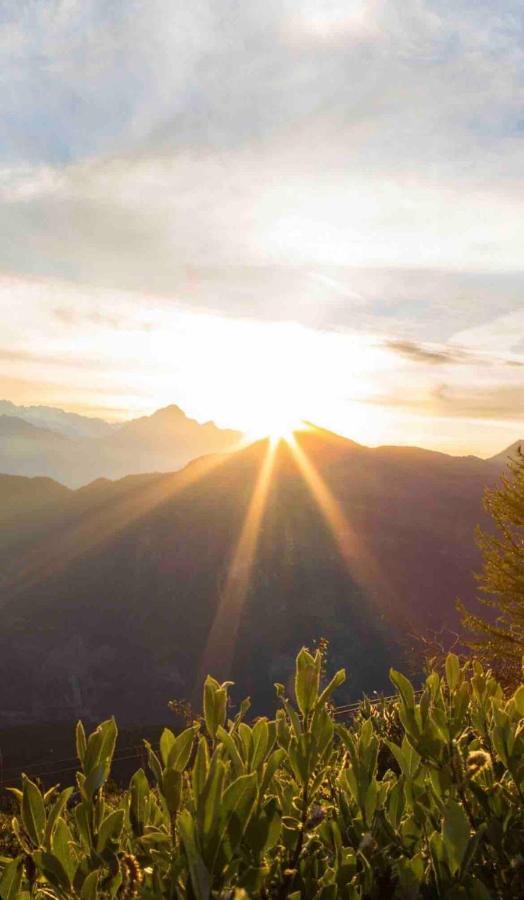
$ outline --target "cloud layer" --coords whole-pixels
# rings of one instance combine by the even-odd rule
[[[111,390],[115,354],[103,351],[108,383],[89,388],[82,379],[91,364],[85,334],[135,332],[157,341],[156,329],[178,317],[194,316],[195,338],[206,316],[225,323],[230,335],[244,318],[274,327],[275,340],[289,322],[323,341],[326,332],[345,337],[349,349],[358,335],[364,348],[382,347],[389,358],[387,384],[380,364],[366,387],[371,401],[383,396],[385,411],[394,405],[438,417],[510,422],[522,379],[524,195],[524,52],[522,11],[519,2],[416,0],[245,0],[238,2],[133,0],[5,0],[0,11],[0,48],[3,60],[0,99],[0,270],[4,272],[3,317],[15,303],[26,306],[25,330],[2,339],[0,358],[7,393],[24,393],[39,381],[24,356],[52,355],[56,328],[65,336],[77,365],[77,403],[119,409],[154,406],[159,399],[156,387],[148,399],[148,363],[136,359],[128,380],[141,388]],[[351,431],[351,410],[343,411],[344,390],[333,384],[341,427]],[[173,401],[189,394],[185,376],[172,374]],[[447,444],[463,447],[464,440],[451,420]],[[53,367],[63,376],[64,345],[60,341]],[[151,319],[137,324],[135,309],[156,309]],[[485,428],[480,424],[476,447],[486,447]],[[413,377],[417,380],[417,397],[409,398]],[[39,320],[38,336],[29,326]],[[393,425],[383,433],[395,437]]]

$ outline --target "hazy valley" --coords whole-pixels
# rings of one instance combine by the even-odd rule
[[[71,487],[79,487],[99,478],[120,478],[132,473],[167,471],[175,470],[200,455],[231,450],[240,443],[240,432],[219,428],[211,422],[201,424],[187,417],[179,407],[173,405],[160,410],[151,415],[115,424],[46,407],[23,407],[0,400],[0,473],[29,476],[47,476]]]
[[[0,725],[112,715],[129,724],[162,721],[170,698],[192,699],[204,669],[238,681],[260,711],[266,708],[274,680],[288,680],[297,648],[327,637],[332,665],[349,665],[346,698],[384,689],[390,664],[410,661],[415,635],[456,627],[455,599],[472,600],[475,594],[473,572],[480,564],[473,534],[478,523],[486,524],[481,495],[498,480],[506,454],[494,460],[452,456],[408,447],[368,448],[314,427],[296,435],[296,452],[285,441],[272,448],[266,439],[229,454],[208,454],[169,474],[134,474],[114,481],[99,479],[75,491],[46,477],[0,476],[0,585],[3,628],[0,640]],[[90,442],[109,441],[130,432],[144,434],[158,418],[158,439],[167,415],[185,421],[181,413],[162,412]],[[271,472],[262,497],[260,483],[271,456]],[[171,447],[173,458],[188,451],[184,443]],[[57,446],[68,439],[54,431]]]

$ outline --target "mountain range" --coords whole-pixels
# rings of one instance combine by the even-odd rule
[[[202,676],[208,669],[218,678],[233,677],[262,712],[271,702],[274,681],[288,681],[297,649],[322,637],[329,639],[331,665],[349,667],[348,697],[386,688],[388,666],[404,664],[412,651],[411,635],[456,626],[455,599],[475,602],[474,572],[481,563],[474,539],[475,525],[490,526],[482,507],[483,491],[500,477],[500,463],[406,447],[369,448],[312,426],[274,448],[264,440],[230,453],[208,454],[174,473],[133,475],[114,481],[99,479],[75,491],[49,478],[0,475],[0,599],[3,619],[0,640],[0,726],[23,721],[65,720],[79,715],[94,719],[114,713],[125,723],[162,721],[169,698],[193,698]],[[151,419],[135,421],[100,440],[113,441],[132,432],[141,448],[148,447]],[[66,436],[54,434],[58,445]]]
[[[212,421],[202,424],[190,418],[177,405],[170,405],[152,414],[120,423],[111,423],[99,418],[85,416],[46,406],[20,406],[5,400],[0,400],[0,473],[16,475],[50,477],[74,489],[100,478],[120,479],[131,473],[173,472],[201,455],[227,452],[238,448],[242,439],[241,432],[219,428]],[[517,442],[490,459],[494,466],[503,469],[522,442]]]
[[[241,436],[239,432],[219,428],[212,422],[201,424],[187,416],[179,407],[172,405],[147,416],[116,424],[47,407],[29,406],[17,406],[7,401],[0,401],[0,472],[13,475],[48,476],[70,487],[80,487],[99,477],[120,478],[130,473],[155,472],[168,472],[179,468],[202,454],[226,452],[239,445]]]

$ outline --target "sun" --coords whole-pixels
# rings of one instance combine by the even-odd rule
[[[301,430],[305,427],[304,423],[300,417],[285,409],[279,410],[274,409],[269,411],[264,415],[257,416],[257,422],[246,430],[246,440],[257,440],[265,438],[269,438],[272,443],[276,443],[282,440],[292,440],[294,432]]]

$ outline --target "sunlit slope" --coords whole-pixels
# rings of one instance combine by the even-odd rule
[[[0,642],[0,712],[30,712],[34,718],[118,714],[124,721],[161,718],[168,698],[190,697],[203,669],[238,680],[262,708],[271,695],[273,681],[287,679],[297,647],[322,636],[329,638],[334,665],[344,662],[350,669],[349,690],[354,694],[384,687],[389,663],[398,661],[413,631],[454,621],[454,597],[470,598],[474,589],[471,571],[478,563],[472,532],[481,515],[482,488],[494,477],[490,465],[474,458],[456,458],[409,448],[368,449],[319,429],[309,429],[288,442],[260,441],[234,454],[202,458],[175,475],[130,477],[114,483],[102,481],[63,496],[60,507],[16,553],[12,539],[2,579],[3,627]]]

